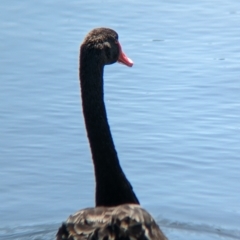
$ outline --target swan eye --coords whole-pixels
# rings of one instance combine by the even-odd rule
[[[108,59],[109,57],[110,59],[111,53],[111,45],[109,43],[105,45],[105,53]]]
[[[106,41],[107,42],[103,42],[105,43],[103,44],[105,48],[111,48],[111,47],[110,43]]]

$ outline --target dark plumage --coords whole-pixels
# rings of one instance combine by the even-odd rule
[[[80,68],[79,74],[81,89],[82,105],[86,128],[91,150],[94,165],[96,184],[96,207],[81,210],[69,217],[65,223],[60,227],[56,236],[58,240],[62,240],[66,239],[73,240],[105,240],[109,239],[116,240],[151,240],[167,240],[152,217],[143,209],[139,206],[139,202],[135,194],[120,165],[113,141],[108,123],[104,101],[103,78],[103,70],[105,65],[114,63],[118,61],[128,66],[132,66],[133,62],[122,52],[121,46],[118,40],[118,34],[113,30],[106,28],[98,28],[93,30],[87,35],[82,44],[80,50]]]
[[[132,239],[141,240],[167,240],[167,239],[159,228],[155,221],[147,211],[143,209],[138,205],[132,204],[126,204],[115,207],[104,207],[90,208],[81,210],[70,216],[60,229],[57,240],[67,239],[76,240],[103,240],[107,239],[120,240],[128,240]],[[62,239],[61,236],[65,236]]]
[[[115,206],[127,203],[140,203],[132,190],[132,186],[126,178],[120,166],[108,123],[104,101],[103,80],[103,73],[104,65],[115,63],[119,59],[121,48],[118,40],[118,36],[116,32],[110,29],[104,28],[99,28],[93,30],[87,35],[80,48],[80,79],[83,113],[88,136],[89,140],[95,169],[96,187],[96,206]]]

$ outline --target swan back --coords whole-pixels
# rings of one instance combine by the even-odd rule
[[[69,239],[74,240],[105,240],[109,239],[114,240],[167,240],[167,239],[162,232],[150,214],[145,210],[136,204],[125,204],[114,207],[103,207],[89,208],[81,210],[70,216],[60,229],[57,235],[57,240]]]

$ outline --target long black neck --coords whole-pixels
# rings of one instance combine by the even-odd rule
[[[80,58],[80,80],[82,101],[83,113],[92,155],[95,170],[96,190],[96,197],[95,195],[96,206],[115,206],[127,203],[133,203],[140,204],[133,190],[131,185],[124,174],[120,165],[111,134],[106,112],[104,101],[103,78],[103,72],[104,66],[98,57],[93,54],[88,56],[88,53],[82,50]]]

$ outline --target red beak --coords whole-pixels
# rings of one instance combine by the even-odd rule
[[[119,55],[118,62],[128,66],[128,67],[132,67],[133,65],[133,61],[129,58],[128,58],[124,52],[123,53],[122,48],[119,42],[118,42],[120,53]]]

